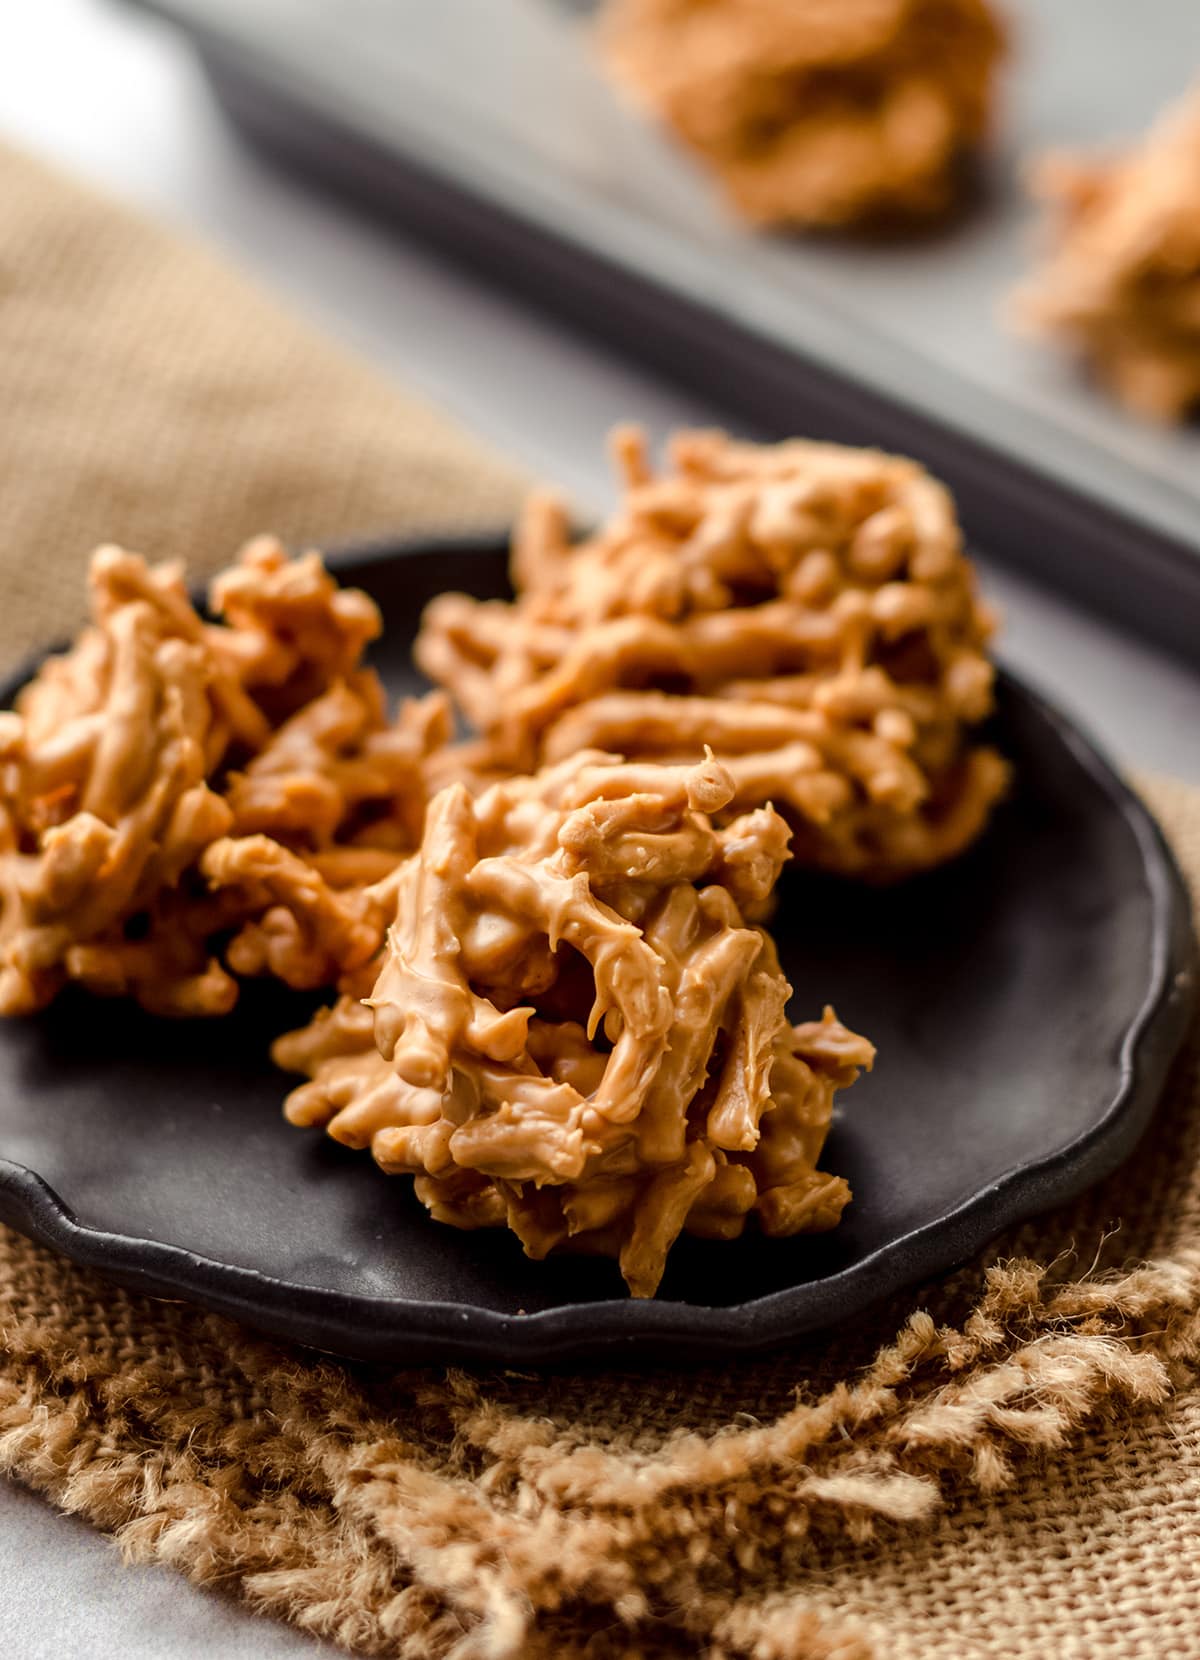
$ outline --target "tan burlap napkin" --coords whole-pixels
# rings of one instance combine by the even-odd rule
[[[517,470],[301,324],[208,253],[0,145],[0,559],[4,599],[0,622],[0,658],[71,631],[82,612],[85,558],[99,539],[117,541],[152,557],[183,557],[198,576],[220,567],[241,540],[266,528],[293,542],[325,543],[388,532],[492,528],[507,521],[524,482]]]
[[[368,1654],[519,1660],[532,1656],[702,1655],[758,1660],[1027,1657],[1128,1660],[1200,1654],[1200,1095],[1194,1043],[1141,1150],[1120,1174],[1066,1210],[1007,1239],[947,1283],[899,1299],[856,1327],[762,1361],[703,1372],[560,1376],[391,1373],[318,1362],[191,1309],[122,1294],[0,1229],[0,1467],[115,1534],[130,1557],[162,1562]],[[212,565],[245,533],[269,525],[300,539],[481,520],[511,507],[510,471],[288,321],[208,258],[19,159],[0,152],[0,429],[4,455],[2,653],[65,628],[88,543],[110,536]],[[1200,792],[1162,783],[1150,794],[1200,895]]]

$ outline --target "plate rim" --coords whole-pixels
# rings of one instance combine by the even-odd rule
[[[1012,1169],[940,1217],[911,1229],[833,1274],[726,1306],[617,1297],[512,1315],[485,1307],[301,1286],[251,1267],[226,1263],[178,1245],[85,1225],[39,1173],[0,1154],[0,1221],[128,1289],[152,1296],[180,1298],[301,1346],[360,1360],[534,1365],[625,1351],[643,1359],[753,1355],[829,1327],[970,1259],[1005,1229],[1043,1213],[1103,1179],[1124,1161],[1150,1122],[1169,1069],[1192,1023],[1198,955],[1187,888],[1172,851],[1150,810],[1077,723],[1001,662],[997,678],[1004,690],[1029,704],[1111,802],[1137,842],[1151,908],[1151,970],[1147,992],[1120,1040],[1115,1093],[1088,1129],[1042,1159]],[[330,569],[345,572],[442,552],[492,557],[508,547],[507,533],[370,540],[328,555]],[[8,706],[15,692],[52,647],[27,660],[0,683],[0,705]],[[1082,1166],[1074,1184],[1058,1180],[1073,1164]],[[311,1336],[294,1336],[300,1324]]]

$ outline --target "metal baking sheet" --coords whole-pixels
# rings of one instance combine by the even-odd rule
[[[1013,338],[999,311],[1031,260],[1035,216],[1020,184],[1024,160],[1047,147],[1117,143],[1134,134],[1200,70],[1200,4],[1195,0],[1005,0],[1013,44],[1003,83],[1002,122],[974,204],[957,223],[908,241],[765,235],[739,225],[696,164],[624,103],[599,72],[590,38],[590,7],[561,0],[339,0],[138,0],[187,27],[231,113],[254,138],[339,189],[387,206],[470,261],[714,396],[765,433],[805,432],[915,453],[953,485],[974,544],[1141,626],[1200,662],[1200,429],[1158,430],[1122,412],[1052,349]]]

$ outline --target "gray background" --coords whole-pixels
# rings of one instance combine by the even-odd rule
[[[602,509],[610,496],[602,437],[612,421],[634,414],[658,434],[681,422],[717,423],[723,412],[704,406],[527,311],[398,237],[306,193],[244,152],[221,123],[202,78],[169,31],[104,0],[42,0],[41,5],[0,7],[0,135],[66,164],[222,248],[327,330],[576,496],[584,508]],[[0,1650],[31,1660],[90,1660],[94,1657],[260,1660],[336,1652],[189,1587],[164,1569],[122,1570],[110,1543],[18,1489],[0,1484]],[[1200,673],[991,566],[982,551],[988,590],[1007,612],[1003,656],[1078,717],[1122,763],[1200,778]],[[1154,0],[1138,16],[1152,27]]]
[[[1200,513],[1200,427],[1156,428],[1095,394],[1066,356],[1015,336],[1002,314],[1029,259],[1039,216],[1021,180],[1027,158],[1045,151],[1125,139],[1180,94],[1200,56],[1200,9],[1193,0],[1148,0],[1135,17],[1128,0],[1002,0],[1013,39],[999,78],[1002,113],[969,209],[930,235],[878,240],[866,249],[852,238],[756,235],[725,210],[703,169],[626,106],[599,70],[589,31],[557,0],[439,0],[436,7],[401,10],[391,0],[183,0],[142,0],[143,5],[201,27],[250,71],[298,90],[303,104],[529,220],[529,292],[535,293],[539,229],[603,252],[624,272],[684,297],[726,324],[797,354],[971,435],[990,453],[1029,462],[1044,475],[1187,543]],[[1065,557],[1055,538],[995,526],[1035,576]],[[847,436],[894,443],[897,427],[843,407]],[[612,339],[642,334],[615,305],[605,325]],[[804,418],[807,376],[794,370],[787,381]],[[252,92],[243,101],[253,113],[271,101]],[[693,384],[722,384],[712,367]],[[984,509],[965,499],[977,531]],[[749,391],[748,410],[765,396]]]

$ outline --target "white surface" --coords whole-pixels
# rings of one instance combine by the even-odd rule
[[[658,434],[681,422],[713,423],[722,414],[646,376],[385,231],[310,195],[242,150],[223,124],[187,52],[168,31],[103,0],[42,0],[41,5],[0,7],[0,135],[53,157],[219,245],[317,321],[410,386],[418,387],[538,472],[572,490],[584,506],[602,507],[609,491],[602,436],[615,419],[634,415]],[[32,1660],[91,1660],[95,1657],[250,1660],[333,1652],[270,1622],[255,1619],[159,1570],[119,1570],[110,1544],[22,1492],[0,1486],[0,1651]],[[1200,675],[1008,574],[988,567],[987,587],[1008,613],[1004,656],[1079,717],[1120,760],[1200,779]]]
[[[32,1493],[12,1485],[0,1484],[0,1651],[11,1660],[167,1660],[331,1660],[343,1651],[304,1637],[271,1618],[256,1618],[224,1596],[194,1589],[177,1574],[161,1568],[122,1566],[115,1544],[80,1520],[60,1515]]]

